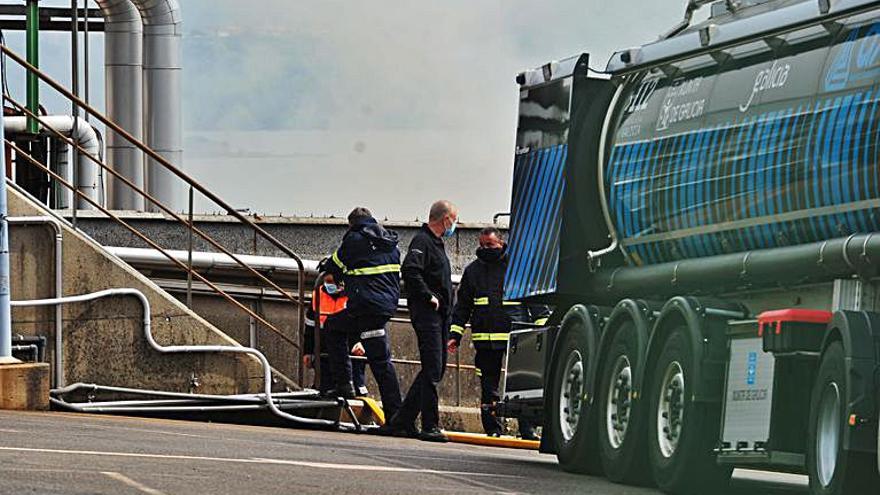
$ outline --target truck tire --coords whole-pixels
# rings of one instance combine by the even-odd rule
[[[631,321],[620,326],[605,354],[604,361],[600,374],[600,384],[597,397],[597,430],[599,455],[605,475],[612,481],[619,483],[636,484],[644,484],[650,481],[650,474],[647,468],[647,456],[644,446],[645,415],[644,402],[633,395],[634,380],[641,372],[643,364],[637,360],[641,355],[635,329]]]
[[[847,376],[844,347],[840,342],[834,342],[824,352],[811,396],[810,421],[807,454],[807,468],[809,476],[811,495],[837,495],[863,493],[871,493],[880,483],[874,456],[864,453],[843,451],[844,432],[847,427]]]
[[[680,495],[697,495],[723,492],[728,484],[732,473],[732,468],[717,466],[713,451],[720,425],[720,407],[694,402],[695,363],[687,328],[683,327],[674,328],[665,342],[653,368],[652,380],[646,386],[649,392],[648,435],[648,451],[651,470],[658,487],[665,492]]]
[[[564,333],[556,354],[556,365],[553,372],[552,408],[549,412],[549,425],[551,429],[559,464],[565,471],[577,473],[596,473],[599,463],[595,456],[595,429],[592,424],[589,401],[589,371],[593,356],[585,331],[581,331],[587,323],[578,321],[586,316],[577,313],[570,313],[566,320],[574,319],[567,325],[562,325],[569,329]]]

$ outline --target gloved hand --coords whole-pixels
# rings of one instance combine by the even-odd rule
[[[307,355],[303,355],[303,363],[305,367],[309,369],[313,368],[314,364],[314,360],[315,356],[312,354],[305,354]]]
[[[459,346],[459,343],[457,339],[453,338],[450,338],[447,343],[447,349],[449,353],[456,353]]]

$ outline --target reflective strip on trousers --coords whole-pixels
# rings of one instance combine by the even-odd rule
[[[472,341],[507,341],[509,337],[509,333],[472,333]]]
[[[478,298],[474,298],[474,305],[480,306],[489,305],[490,303],[489,297],[480,297]],[[508,306],[512,306],[521,305],[521,302],[513,301],[503,301],[501,305]]]
[[[460,334],[458,335],[463,335],[464,331],[464,327],[457,325],[451,325],[450,330],[450,332]]]
[[[383,337],[387,334],[384,328],[379,329],[371,330],[360,333],[360,339],[363,340],[372,338]]]

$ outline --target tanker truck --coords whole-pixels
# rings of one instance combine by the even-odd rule
[[[555,454],[566,471],[603,474],[616,483],[654,485],[671,494],[718,494],[735,468],[807,474],[812,494],[880,494],[878,411],[880,392],[880,2],[861,0],[689,1],[684,20],[657,41],[615,53],[601,70],[593,70],[587,53],[518,74],[519,103],[505,300],[550,304],[556,309],[546,326],[518,329],[510,334],[500,416],[530,418],[543,426],[541,452]]]

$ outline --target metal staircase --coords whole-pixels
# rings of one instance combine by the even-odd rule
[[[17,165],[26,164],[39,174],[44,174],[48,181],[72,192],[74,196],[73,204],[85,204],[99,211],[129,231],[146,245],[160,253],[187,278],[186,305],[192,309],[192,283],[197,281],[257,323],[257,328],[277,335],[292,351],[289,355],[301,355],[305,320],[306,286],[306,267],[302,259],[293,250],[145,144],[135,138],[124,129],[6,46],[0,45],[2,54],[47,85],[81,111],[104,124],[109,132],[113,131],[176,177],[185,186],[188,193],[188,210],[182,213],[174,210],[132,182],[85,148],[78,140],[53,127],[46,117],[35,113],[4,91],[3,97],[4,107],[37,123],[42,131],[70,147],[74,154],[85,157],[106,174],[124,184],[171,220],[184,226],[188,232],[188,255],[185,262],[164,247],[161,240],[125,221],[94,198],[84,193],[62,175],[10,139],[5,139],[6,148],[15,153]],[[193,204],[196,193],[253,233],[255,239],[259,238],[296,263],[298,270],[295,288],[285,287],[273,280],[271,274],[248,265],[243,259],[230,251],[219,241],[195,225],[193,218]],[[192,258],[193,246],[196,239],[200,239],[217,252],[227,256],[248,273],[269,292],[290,304],[290,310],[296,312],[295,329],[270,320],[222,289],[219,284],[194,268]],[[303,366],[296,364],[296,377],[286,377],[301,386],[304,380]],[[72,227],[76,228],[76,207],[72,212]]]

